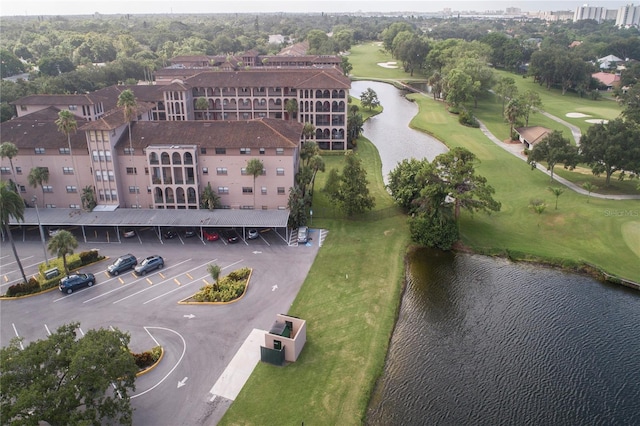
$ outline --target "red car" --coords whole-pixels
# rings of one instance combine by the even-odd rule
[[[205,239],[208,241],[215,241],[219,239],[219,234],[214,231],[203,231],[203,239]]]

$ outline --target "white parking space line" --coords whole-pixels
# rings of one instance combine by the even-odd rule
[[[152,287],[146,287],[143,289],[131,294],[124,297],[113,302],[113,304],[116,304],[129,298],[137,295],[144,292],[152,289],[158,286],[171,280],[171,278],[167,278]],[[187,274],[192,271],[200,268],[205,265],[209,263],[208,261],[207,263],[199,265],[185,272],[187,273]],[[216,262],[217,259],[212,260]]]
[[[47,325],[48,324],[44,324],[44,326],[46,330],[48,336],[51,336],[52,333],[50,331]]]
[[[143,304],[146,304],[173,293],[180,290],[185,287],[197,281],[195,280],[191,282],[162,294],[155,297],[144,302]],[[233,266],[244,261],[244,259],[241,260],[221,268],[221,270],[223,270]],[[197,279],[199,280],[204,278],[205,277],[210,276],[207,274]]]
[[[140,278],[130,283],[122,285],[114,289],[110,290],[106,292],[89,299],[82,302],[87,303],[95,300],[110,294],[123,288],[134,284],[144,279],[145,278]],[[179,263],[163,269],[163,270],[167,270],[178,266],[191,260],[190,258]],[[65,296],[59,299],[54,300],[54,302],[71,296],[74,294],[70,294],[72,295]],[[112,281],[112,279],[107,281]],[[98,285],[94,286],[95,287]]]
[[[17,329],[14,322],[13,324],[12,322],[12,326],[15,334],[17,338],[20,338],[20,334],[19,336]],[[21,350],[24,350],[24,347],[22,341],[19,342],[19,343]]]

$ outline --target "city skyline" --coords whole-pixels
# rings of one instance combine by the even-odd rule
[[[170,14],[253,13],[383,13],[398,12],[433,13],[447,8],[456,11],[475,11],[479,12],[504,10],[508,8],[520,8],[523,12],[573,10],[586,3],[579,0],[562,0],[558,1],[538,0],[529,1],[517,0],[456,0],[445,3],[433,1],[422,1],[358,0],[347,2],[328,0],[305,1],[283,0],[278,1],[262,0],[229,2],[192,0],[136,0],[130,1],[118,0],[96,3],[71,1],[67,0],[56,2],[48,0],[25,0],[18,2],[3,0],[0,9],[0,16],[78,15],[107,14]],[[602,0],[589,3],[590,6],[614,9],[627,5],[630,1],[620,0]]]

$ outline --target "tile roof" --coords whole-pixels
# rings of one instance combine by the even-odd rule
[[[10,103],[13,105],[92,105],[95,103],[89,95],[83,94],[39,94],[35,95],[28,95]]]
[[[276,69],[233,71],[229,72],[221,71],[202,71],[192,77],[188,78],[185,83],[192,87],[278,87],[285,86],[297,88],[349,89],[351,85],[350,79],[337,69],[333,68],[327,68],[321,69],[310,68],[306,69]]]
[[[89,130],[112,130],[126,124],[124,113],[124,109],[116,107],[117,108],[108,112],[97,120],[88,122],[78,129],[84,131]],[[143,114],[154,108],[155,104],[148,102],[143,102],[137,101],[137,115]]]
[[[514,129],[516,132],[530,144],[533,144],[542,140],[548,135],[552,133],[551,129],[540,126],[532,126],[530,127],[518,127]]]
[[[24,116],[0,123],[0,133],[2,136],[2,141],[9,141],[13,143],[20,149],[24,149],[40,147],[47,148],[55,148],[68,147],[67,137],[63,133],[59,132],[55,122],[58,118],[58,112],[61,110],[52,106],[47,108]],[[82,149],[86,150],[87,143],[85,133],[79,130],[87,121],[75,116],[78,130],[70,135],[72,149]]]
[[[618,74],[614,74],[605,72],[600,72],[592,74],[592,78],[596,79],[600,82],[606,86],[611,86],[615,84],[616,83],[620,83],[622,77]]]
[[[203,147],[246,148],[294,148],[298,146],[302,134],[303,124],[296,121],[287,121],[278,119],[263,118],[254,120],[228,121],[140,121],[132,124],[132,143],[134,147],[143,148],[150,145],[185,143]],[[126,131],[118,144],[129,143]]]

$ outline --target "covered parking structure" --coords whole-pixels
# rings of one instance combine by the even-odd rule
[[[182,228],[198,228],[201,236],[203,230],[216,228],[221,229],[242,229],[242,237],[246,237],[246,230],[252,228],[270,228],[286,241],[290,241],[288,228],[289,210],[251,210],[217,209],[213,210],[135,209],[117,209],[113,211],[95,211],[89,212],[76,209],[44,209],[26,208],[24,212],[24,221],[18,222],[11,217],[10,226],[39,226],[61,228],[74,226],[81,228],[84,241],[87,242],[87,231],[94,227],[114,227],[119,240],[124,229],[133,229],[145,227],[156,227],[159,236],[162,227],[169,227],[178,230]]]

